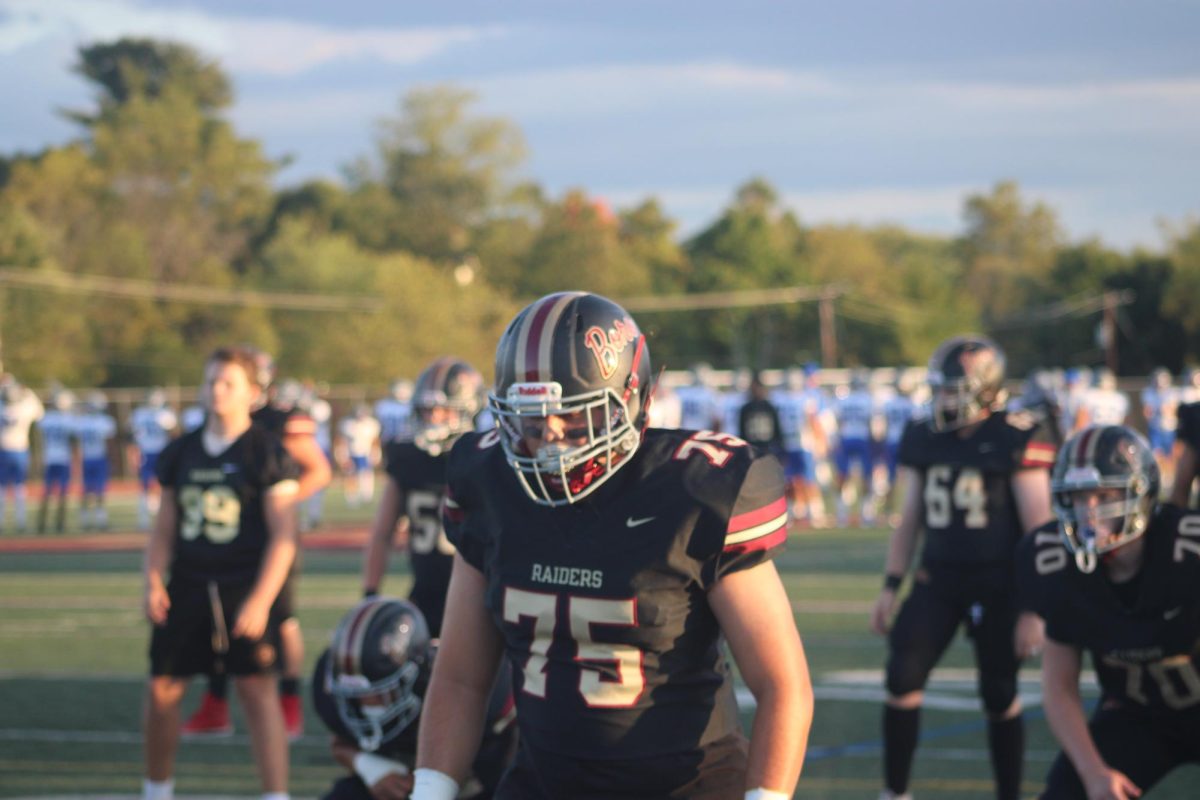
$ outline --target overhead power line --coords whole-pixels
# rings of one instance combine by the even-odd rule
[[[846,293],[846,287],[835,284],[816,286],[796,286],[762,289],[711,292],[626,298],[617,301],[627,310],[633,312],[681,311],[792,304],[796,303],[834,299]]]
[[[210,305],[237,306],[286,310],[325,312],[358,311],[377,312],[384,309],[384,301],[377,297],[300,293],[274,292],[221,288],[45,270],[34,270],[15,268],[0,268],[0,285],[18,288],[42,289],[70,293],[130,299],[147,299]]]
[[[1003,331],[1051,322],[1059,319],[1084,316],[1103,310],[1109,307],[1113,308],[1130,304],[1136,299],[1136,293],[1130,289],[1096,294],[1080,295],[997,319],[987,327],[993,331]]]

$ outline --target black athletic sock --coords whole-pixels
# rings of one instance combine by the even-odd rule
[[[915,752],[918,740],[920,717],[920,708],[908,709],[900,709],[885,705],[883,717],[884,773],[885,788],[898,795],[907,792]]]
[[[1017,800],[1020,796],[1020,787],[1022,778],[1025,743],[1025,733],[1022,715],[1018,715],[1010,719],[989,721],[987,732],[997,796],[998,800]]]
[[[282,695],[290,695],[294,696],[299,694],[299,678],[292,678],[284,677],[279,679],[279,690]]]
[[[214,674],[209,676],[208,687],[209,693],[218,699],[226,699],[228,680],[227,675],[223,674]]]

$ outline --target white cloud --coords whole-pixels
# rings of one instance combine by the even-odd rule
[[[820,72],[763,67],[726,61],[692,61],[672,64],[613,64],[591,67],[573,67],[485,77],[467,81],[492,105],[518,115],[596,115],[657,108],[685,103],[708,102],[717,94],[726,97],[737,95],[756,97],[818,97],[836,93],[840,89]]]
[[[0,54],[52,40],[80,41],[110,39],[127,35],[162,37],[186,42],[217,58],[232,71],[282,76],[295,75],[331,62],[355,59],[375,59],[394,64],[413,64],[433,57],[453,47],[506,33],[500,27],[388,28],[365,28],[343,29],[279,19],[248,17],[223,17],[184,8],[155,8],[143,0],[0,0]]]
[[[1148,103],[1183,106],[1189,106],[1200,102],[1200,78],[1188,77],[1173,79],[1092,81],[1072,83],[1026,84],[983,82],[938,82],[912,85],[913,92],[961,105],[1000,110],[1005,109],[1059,109],[1098,105],[1124,105],[1130,103]]]

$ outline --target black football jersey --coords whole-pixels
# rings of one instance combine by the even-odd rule
[[[1200,707],[1200,516],[1165,505],[1156,512],[1146,536],[1143,568],[1130,586],[1129,596],[1123,598],[1108,578],[1102,565],[1089,575],[1077,569],[1072,555],[1065,547],[1055,523],[1044,526],[1022,543],[1019,553],[1020,589],[1024,599],[1046,619],[1046,635],[1055,641],[1089,651],[1104,697],[1157,714]]]
[[[489,699],[482,742],[472,766],[472,774],[465,783],[476,781],[482,786],[484,795],[490,796],[507,766],[515,749],[517,732],[513,702],[508,680],[499,680]],[[340,717],[336,701],[328,690],[327,681],[330,652],[327,648],[317,660],[310,683],[313,707],[330,733],[359,748],[359,742]],[[403,764],[411,771],[415,769],[419,717],[393,737],[381,744],[375,753]],[[425,681],[418,681],[414,691],[422,697],[426,686]]]
[[[444,532],[441,514],[441,505],[445,490],[448,452],[434,457],[410,441],[394,441],[387,445],[386,472],[403,494],[403,511],[409,519],[409,554],[413,575],[413,584],[409,598],[423,613],[433,636],[439,636],[455,549]]]
[[[274,435],[281,438],[287,435],[315,435],[316,429],[316,424],[309,415],[298,409],[284,409],[272,404],[268,404],[252,412],[251,416],[253,423],[263,428]]]
[[[537,749],[581,759],[631,758],[689,751],[740,730],[729,667],[719,647],[720,629],[705,594],[725,575],[763,563],[785,544],[787,516],[782,469],[772,456],[760,456],[743,441],[727,434],[650,428],[630,462],[588,498],[571,506],[548,508],[530,501],[507,462],[496,432],[466,435],[454,446],[449,464],[445,528],[464,559],[486,575],[488,608],[502,633],[512,669],[521,736]]]
[[[961,438],[956,431],[935,432],[929,419],[914,420],[906,426],[899,447],[898,462],[919,472],[923,494],[923,524],[925,536],[922,563],[982,564],[988,562],[1011,562],[1014,547],[1023,533],[1011,485],[1012,474],[1020,469],[1049,468],[1053,464],[1056,448],[1034,418],[1024,413],[1000,413],[989,416],[968,438]]]
[[[221,453],[211,456],[203,447],[203,428],[174,439],[160,454],[156,468],[157,477],[162,486],[173,490],[178,511],[171,571],[172,576],[203,580],[244,580],[256,577],[268,540],[263,501],[266,491],[279,482],[297,477],[298,471],[278,439],[257,426],[252,426]]]
[[[1176,436],[1178,440],[1188,444],[1200,452],[1200,402],[1180,405],[1177,411],[1177,418],[1178,422]]]

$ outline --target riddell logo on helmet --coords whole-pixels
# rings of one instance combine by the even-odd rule
[[[607,332],[597,325],[590,328],[584,333],[584,343],[596,358],[603,379],[607,380],[615,374],[619,365],[620,353],[639,336],[638,329],[630,318],[616,320]]]

